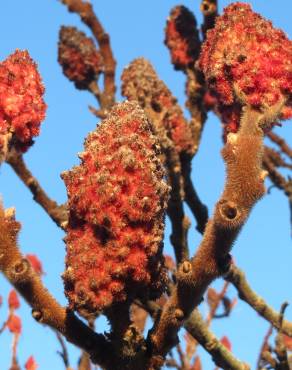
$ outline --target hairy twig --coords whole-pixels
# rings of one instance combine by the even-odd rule
[[[37,180],[32,174],[25,164],[22,154],[18,152],[13,150],[7,155],[6,162],[10,165],[17,175],[27,187],[33,195],[33,199],[42,207],[51,218],[59,227],[64,228],[66,227],[67,221],[68,216],[66,207],[63,205],[58,205],[54,200],[50,199]]]
[[[288,145],[284,139],[275,133],[271,131],[267,134],[267,135],[271,141],[278,145],[278,146],[283,153],[285,153],[292,161],[292,150],[289,145]]]
[[[237,134],[230,137],[222,152],[223,157],[226,163],[227,173],[227,178],[224,191],[215,208],[213,218],[208,221],[203,239],[195,255],[190,262],[186,261],[180,265],[177,275],[177,285],[167,303],[164,307],[160,318],[150,336],[152,347],[152,356],[150,363],[156,363],[157,359],[165,356],[168,351],[177,341],[177,332],[194,308],[200,303],[202,296],[210,283],[217,277],[228,270],[230,262],[229,252],[235,239],[246,220],[252,207],[263,195],[265,191],[263,182],[264,178],[262,169],[263,137],[263,132],[260,128],[260,123],[263,118],[261,114],[250,109],[246,109],[241,121],[241,125]]]
[[[275,167],[281,167],[285,168],[292,169],[292,164],[287,163],[282,157],[280,153],[274,149],[267,146],[265,146],[265,156],[267,156],[271,162]]]
[[[94,362],[104,364],[108,361],[107,357],[110,351],[107,341],[103,335],[94,332],[81,321],[69,310],[60,306],[43,285],[41,279],[33,270],[29,262],[23,257],[18,248],[16,240],[20,226],[14,219],[11,211],[5,213],[1,205],[0,212],[0,269],[9,281],[28,303],[32,308],[32,316],[40,323],[45,324],[58,331],[65,336],[67,340],[89,353]]]

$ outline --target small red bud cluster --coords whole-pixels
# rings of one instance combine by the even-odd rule
[[[85,34],[74,27],[67,27],[63,26],[60,31],[59,38],[58,60],[60,65],[62,66],[63,72],[67,78],[73,82],[78,89],[88,89],[89,84],[97,79],[99,75],[103,70],[103,59],[100,53],[96,48],[92,39],[87,37]]]
[[[20,307],[20,303],[17,292],[13,289],[9,292],[8,298],[9,316],[6,325],[10,332],[14,334],[19,335],[21,334],[22,326],[21,318],[13,312],[16,310]]]
[[[17,292],[13,289],[12,289],[9,294],[8,299],[8,303],[9,309],[18,309],[20,306],[20,304]]]
[[[44,274],[43,267],[42,268],[42,263],[36,255],[32,254],[28,254],[27,253],[26,258],[29,262],[30,263],[32,268],[35,272],[36,274],[40,275],[40,276]]]
[[[165,43],[170,51],[172,63],[177,70],[184,70],[195,63],[199,55],[200,49],[199,33],[197,29],[197,23],[194,14],[184,6],[176,6],[171,12],[166,24],[165,33]]]
[[[26,362],[25,365],[25,370],[37,370],[38,368],[38,366],[33,356],[30,356]]]
[[[163,117],[160,119],[152,119],[156,131],[159,136],[165,135],[172,140],[176,150],[179,154],[183,152],[192,155],[193,151],[193,141],[190,127],[184,117],[181,109],[177,102],[165,84],[158,77],[150,62],[142,58],[134,60],[123,72],[122,77],[122,94],[127,97],[130,101],[134,100],[139,102],[140,105],[149,117]]]
[[[163,220],[166,207],[169,189],[164,180],[164,171],[158,158],[159,149],[150,124],[137,103],[127,102],[115,105],[108,117],[86,139],[84,152],[80,154],[81,164],[62,174],[68,191],[68,201],[70,213],[66,239],[67,251],[66,270],[63,276],[65,284],[65,292],[72,308],[76,309],[84,316],[95,315],[105,310],[115,303],[128,301],[142,294],[153,298],[160,295],[165,287],[166,275],[162,253],[162,245],[164,224]]]
[[[262,111],[283,101],[283,105],[278,119],[287,119],[292,117],[292,43],[281,30],[275,29],[270,21],[266,20],[258,14],[253,12],[250,5],[238,2],[230,5],[224,9],[224,13],[217,19],[215,27],[208,31],[206,40],[203,46],[199,61],[199,65],[205,76],[210,92],[217,99],[216,110],[225,125],[225,133],[238,131],[242,107],[248,105]],[[267,129],[271,128],[273,122],[269,122]]]
[[[26,151],[29,146],[33,144],[33,138],[39,134],[41,122],[45,119],[46,105],[43,100],[44,88],[37,67],[27,51],[16,50],[13,54],[8,57],[5,61],[0,63],[0,156],[5,158],[5,154],[11,145],[22,151]]]

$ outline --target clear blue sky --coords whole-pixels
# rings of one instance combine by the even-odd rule
[[[89,130],[93,129],[97,121],[86,107],[96,103],[90,94],[78,91],[63,75],[57,61],[57,44],[59,28],[63,24],[77,26],[81,29],[87,31],[76,15],[69,14],[64,6],[56,0],[10,0],[2,2],[0,21],[0,60],[4,59],[17,48],[27,49],[38,64],[46,89],[45,99],[48,105],[47,117],[42,126],[42,131],[35,144],[25,156],[28,165],[51,197],[61,203],[66,201],[66,191],[59,174],[79,162],[76,153],[82,150],[83,141]],[[255,208],[233,249],[233,254],[239,266],[245,270],[248,278],[255,290],[277,309],[285,299],[292,303],[292,292],[291,288],[292,272],[291,264],[292,254],[287,199],[275,188]],[[111,35],[113,51],[118,62],[117,71],[118,80],[124,66],[136,57],[144,56],[152,62],[160,76],[168,85],[180,102],[184,105],[184,75],[174,71],[169,61],[169,54],[163,43],[163,29],[170,9],[179,3],[174,1],[92,0],[96,11],[105,28]],[[60,275],[64,268],[65,247],[62,239],[64,235],[54,224],[39,206],[33,202],[30,192],[24,187],[6,164],[0,168],[1,181],[0,190],[6,207],[16,206],[17,218],[24,225],[19,239],[23,253],[36,253],[43,262],[46,273],[44,283],[62,304],[66,304]],[[193,163],[195,184],[200,195],[211,211],[222,189],[224,180],[224,167],[219,154],[222,145],[220,124],[217,118],[211,115],[204,132],[201,148]],[[236,356],[250,363],[254,369],[261,342],[269,325],[244,303],[239,302],[229,319],[217,320],[212,326],[217,336],[227,335],[230,339]],[[60,348],[51,330],[35,323],[31,316],[29,308],[23,300],[20,314],[23,319],[23,332],[19,345],[19,361],[21,366],[32,353],[35,357],[42,370],[63,369],[63,364],[55,352]],[[254,10],[273,21],[274,25],[284,30],[291,38],[292,32],[291,14],[292,10],[292,0],[265,1],[261,0],[250,0]],[[0,335],[0,370],[8,369],[10,364],[11,334]],[[286,123],[276,131],[292,141],[292,121]],[[0,295],[6,298],[11,286],[0,275]],[[200,21],[199,0],[181,2],[194,11]],[[190,235],[190,245],[193,252],[201,239],[193,229]],[[79,353],[69,345],[71,365],[75,367]],[[7,306],[0,307],[0,324],[6,318]],[[207,357],[203,354],[206,369],[213,368]],[[232,1],[221,0],[220,10]],[[292,320],[292,307],[287,309],[287,318]],[[105,324],[99,323],[98,330],[103,332]],[[203,302],[201,309],[206,315],[207,309]],[[169,250],[168,234],[166,236],[166,250]],[[230,288],[230,297],[235,296],[235,291]],[[220,280],[214,285],[221,286]]]

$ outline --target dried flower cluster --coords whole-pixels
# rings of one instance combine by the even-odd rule
[[[190,127],[184,117],[181,109],[177,102],[165,84],[158,77],[150,62],[142,58],[134,60],[123,72],[122,77],[122,94],[130,100],[136,100],[145,111],[148,117],[152,118],[152,121],[155,125],[155,131],[159,136],[163,146],[164,144],[163,136],[171,139],[177,152],[180,153],[184,152],[192,156],[193,150],[193,141]],[[162,115],[162,119],[155,119],[155,116],[158,117]]]
[[[39,134],[41,123],[45,117],[46,105],[43,100],[44,88],[36,65],[29,55],[27,51],[16,50],[13,54],[8,57],[4,62],[0,63],[0,157],[4,158],[11,145],[22,151],[26,151],[29,146],[33,144],[33,138]]]
[[[103,70],[103,59],[100,53],[96,48],[92,39],[87,37],[85,34],[74,27],[67,27],[63,26],[60,31],[59,38],[58,60],[63,70],[63,72],[68,79],[75,83],[76,88],[81,89],[87,89],[89,84],[97,79],[99,75]]]
[[[200,44],[199,39],[199,34],[197,28],[197,23],[194,15],[185,6],[178,6],[173,8],[167,21],[165,32],[165,43],[170,51],[172,63],[177,70],[184,70],[195,62],[199,55],[200,50],[198,46]]]
[[[70,215],[66,238],[67,252],[66,270],[64,274],[65,290],[71,305],[83,315],[95,314],[109,307],[114,303],[129,300],[138,295],[155,297],[163,291],[166,277],[161,251],[163,234],[163,220],[168,194],[168,188],[163,179],[164,172],[158,159],[159,149],[155,138],[152,134],[150,125],[143,113],[136,103],[125,102],[114,107],[108,118],[101,123],[96,130],[87,137],[85,144],[85,150],[80,156],[82,163],[62,175],[68,192]]]
[[[255,108],[263,110],[276,104],[282,102],[283,106],[279,119],[287,119],[292,116],[292,43],[281,30],[273,28],[271,22],[266,20],[258,14],[253,12],[250,5],[242,3],[234,3],[225,8],[223,15],[217,18],[215,28],[208,31],[206,41],[203,46],[199,61],[199,65],[205,75],[210,91],[217,99],[216,109],[224,124],[226,133],[237,131],[243,106],[250,105]],[[266,128],[270,128],[273,122],[269,122]]]

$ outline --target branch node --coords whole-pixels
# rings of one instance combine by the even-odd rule
[[[181,266],[181,269],[183,273],[188,274],[191,272],[192,268],[192,263],[191,265],[190,261],[184,261]]]
[[[41,311],[36,309],[32,309],[32,315],[34,319],[38,322],[42,322],[41,321],[43,317],[43,316]]]
[[[240,213],[237,206],[234,202],[230,201],[223,201],[219,207],[219,209],[221,216],[225,219],[229,221],[233,221],[237,218],[239,217]]]
[[[30,267],[30,263],[29,262],[26,258],[22,258],[22,259],[16,261],[15,263],[11,268],[11,274],[13,275],[14,279],[18,281],[26,278],[26,275]]]

